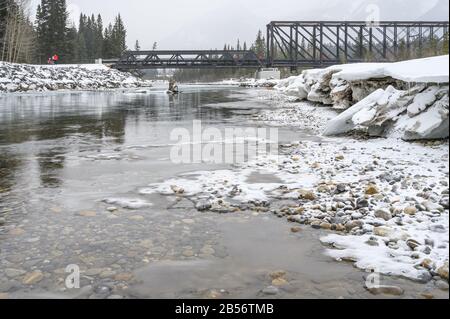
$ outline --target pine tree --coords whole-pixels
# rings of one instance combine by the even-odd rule
[[[111,23],[110,23],[104,32],[103,52],[103,58],[107,58],[106,59],[115,57],[114,56],[113,47],[113,38],[112,40],[113,32],[113,27]]]
[[[265,56],[266,52],[266,46],[265,39],[261,30],[259,30],[257,34],[257,37],[254,44],[252,48],[257,55],[258,57],[262,58]]]
[[[103,55],[103,44],[104,40],[103,35],[103,20],[100,14],[98,14],[96,23],[95,36],[95,57],[100,59]]]
[[[122,54],[126,49],[126,30],[122,19],[120,15],[120,14],[116,17],[115,22],[112,31],[111,42],[112,54],[116,57],[118,57],[122,55]]]
[[[67,25],[68,19],[66,0],[41,0],[41,4],[38,8],[36,18],[36,27],[39,46],[39,55],[41,61],[55,54],[59,54],[61,61],[65,61],[66,57],[70,56],[70,48],[67,47],[67,39],[68,29]]]

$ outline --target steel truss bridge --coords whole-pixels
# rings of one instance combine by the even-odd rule
[[[410,21],[387,21],[372,23],[357,21],[348,22],[328,21],[274,21],[267,25],[266,50],[265,54],[257,55],[254,51],[222,50],[181,50],[159,51],[126,51],[120,59],[115,62],[114,67],[123,70],[173,68],[190,68],[194,69],[207,68],[248,68],[281,67],[297,68],[318,67],[342,63],[354,63],[366,61],[376,62],[391,61],[412,57],[416,54],[420,55],[426,51],[434,53],[441,52],[448,41],[449,21],[438,22]]]

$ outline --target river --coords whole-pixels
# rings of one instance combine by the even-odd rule
[[[198,212],[189,201],[173,202],[175,198],[157,194],[143,195],[138,192],[140,188],[184,173],[222,168],[233,169],[232,165],[204,163],[196,164],[175,164],[170,160],[171,142],[170,133],[175,128],[192,128],[192,120],[201,120],[202,124],[223,130],[229,127],[265,127],[253,120],[256,114],[274,105],[258,98],[258,89],[244,89],[214,86],[184,86],[180,95],[172,96],[157,88],[148,91],[124,90],[100,92],[57,92],[41,94],[0,95],[0,293],[11,298],[231,298],[370,298],[375,297],[364,289],[364,273],[345,263],[337,263],[325,255],[318,239],[324,232],[305,229],[298,233],[291,232],[292,225],[270,214],[242,212],[227,214]],[[279,144],[296,140],[321,140],[307,131],[285,127],[279,129]],[[113,198],[137,198],[150,205],[140,205],[132,209],[107,205],[103,200]],[[81,270],[80,289],[70,289],[66,283],[68,265]],[[393,278],[389,281],[410,288],[404,297],[418,296],[421,286],[412,282]],[[290,284],[282,288],[271,287],[271,274],[280,270],[286,272],[285,279]],[[255,176],[255,183],[271,177]]]

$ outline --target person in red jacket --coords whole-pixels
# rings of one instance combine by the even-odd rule
[[[52,59],[55,65],[58,61],[59,59],[59,56],[56,54],[54,55],[53,55]]]

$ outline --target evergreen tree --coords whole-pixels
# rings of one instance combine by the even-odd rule
[[[102,18],[100,14],[98,14],[96,23],[95,36],[95,57],[100,59],[103,55],[103,44],[104,40],[103,35],[103,22]]]
[[[118,57],[122,55],[122,54],[126,49],[126,30],[122,19],[120,14],[116,17],[115,22],[112,31],[112,44],[111,42],[112,48],[112,52],[115,57]]]
[[[68,29],[67,25],[68,19],[66,0],[41,0],[41,3],[38,8],[36,16],[36,27],[39,46],[38,50],[41,61],[56,54],[57,54],[61,57],[61,61],[64,61],[70,55],[69,50],[71,49],[67,47],[67,39]]]
[[[252,48],[257,55],[258,57],[262,58],[265,56],[266,52],[266,46],[265,39],[261,30],[259,30],[257,34],[257,37],[254,44]]]
[[[106,59],[115,57],[114,56],[113,47],[113,41],[112,37],[113,31],[113,27],[111,22],[105,30],[104,34],[103,51],[103,58],[107,58]]]

